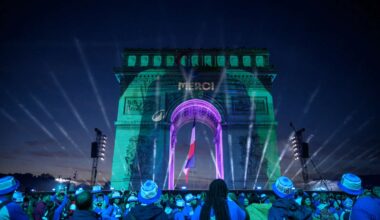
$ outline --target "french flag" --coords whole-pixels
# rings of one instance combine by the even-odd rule
[[[188,176],[190,169],[195,167],[195,148],[196,144],[195,131],[195,119],[194,119],[191,136],[190,148],[187,156],[185,165],[183,171],[185,173],[186,181],[186,185],[188,182]]]

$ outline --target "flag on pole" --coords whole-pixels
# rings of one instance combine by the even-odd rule
[[[191,168],[195,167],[195,147],[196,143],[195,134],[195,117],[194,119],[191,136],[190,147],[189,152],[188,152],[185,164],[183,171],[185,174],[186,179],[186,183],[188,183],[188,176],[190,169]]]

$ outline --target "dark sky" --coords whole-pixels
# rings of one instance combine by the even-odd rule
[[[268,48],[271,54],[270,61],[279,72],[273,87],[273,95],[277,114],[279,149],[284,149],[286,140],[291,131],[289,124],[290,120],[297,126],[306,128],[305,137],[310,139],[311,153],[318,152],[314,159],[317,165],[323,161],[319,168],[326,177],[335,177],[341,173],[351,171],[361,175],[380,174],[379,109],[379,69],[380,9],[378,1],[235,1],[230,2],[212,1],[109,1],[95,4],[95,1],[0,1],[0,14],[0,169],[1,173],[15,172],[50,173],[54,175],[70,176],[76,169],[83,180],[90,177],[90,143],[94,137],[93,128],[98,127],[109,136],[109,149],[105,163],[100,164],[100,179],[109,180],[111,169],[113,136],[119,90],[112,68],[120,65],[122,48],[200,48],[229,47]],[[287,151],[281,164],[284,174],[288,167],[291,156]],[[299,164],[293,164],[287,173],[291,178],[299,168]]]

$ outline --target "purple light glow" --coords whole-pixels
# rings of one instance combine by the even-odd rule
[[[177,131],[184,125],[193,121],[194,117],[198,123],[199,122],[203,123],[213,130],[215,135],[214,136],[215,147],[216,157],[216,178],[224,179],[224,172],[223,149],[222,134],[221,117],[217,109],[210,103],[206,101],[198,99],[191,99],[180,104],[173,112],[171,118],[170,135],[169,170],[168,190],[174,190],[174,182],[175,160],[175,147],[177,140]]]

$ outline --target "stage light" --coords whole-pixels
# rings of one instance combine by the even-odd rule
[[[107,136],[103,134],[101,130],[97,128],[95,128],[96,136],[96,141],[94,142],[92,142],[91,149],[91,158],[93,158],[92,168],[91,177],[91,185],[95,185],[96,181],[97,173],[98,160],[99,158],[102,162],[103,161],[105,160],[105,156],[107,140]]]
[[[261,186],[257,186],[256,189],[258,190],[262,190],[262,187]]]
[[[188,188],[186,186],[182,186],[181,188],[182,190],[186,190]]]
[[[107,141],[107,136],[103,134],[100,133],[97,135],[98,153],[97,157],[103,161],[105,160],[106,145]]]

